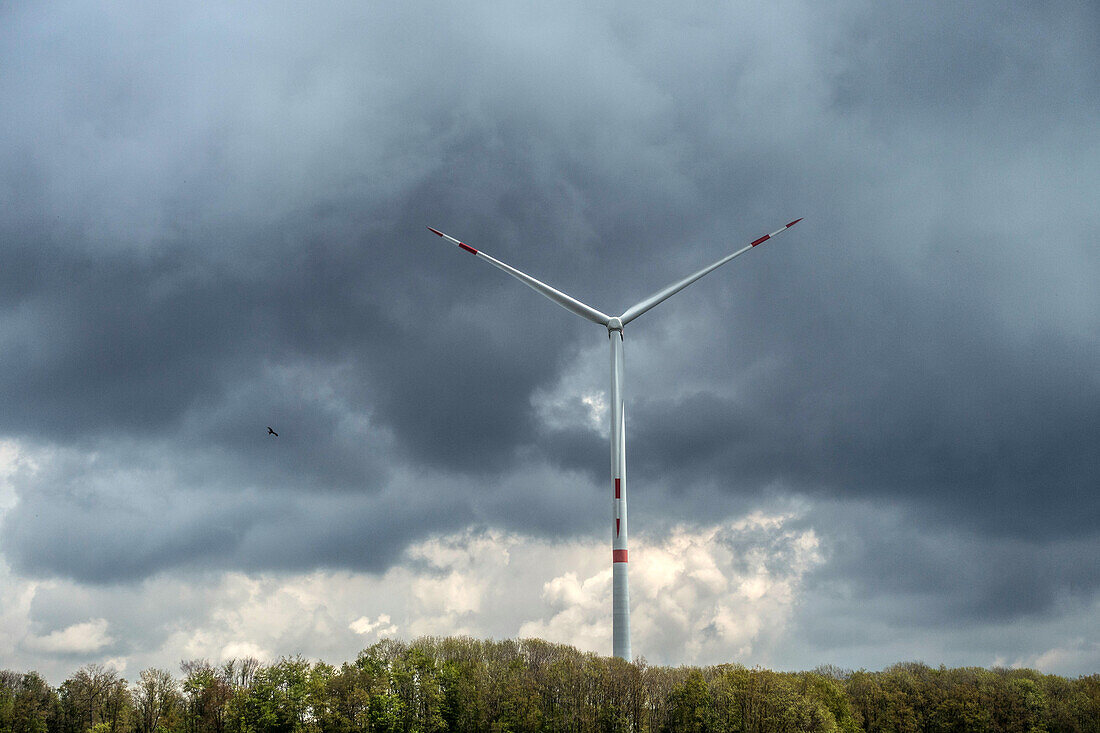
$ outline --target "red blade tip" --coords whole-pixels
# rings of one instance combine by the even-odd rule
[[[444,237],[443,233],[429,226],[427,228],[434,233],[441,237]]]
[[[787,228],[791,227],[801,221],[802,221],[803,218],[799,218],[787,224],[785,228]]]

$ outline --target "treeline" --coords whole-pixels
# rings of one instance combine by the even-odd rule
[[[400,731],[748,731],[1017,732],[1100,731],[1100,675],[1069,679],[1028,670],[936,669],[913,663],[896,665],[880,672],[849,672],[827,667],[810,672],[783,673],[732,665],[674,668],[627,662],[537,640],[482,641],[466,638],[424,638],[409,644],[387,639],[361,652],[355,661],[338,667],[294,656],[264,666],[253,659],[234,660],[215,666],[204,660],[183,661],[178,679],[165,670],[147,669],[131,684],[110,667],[86,665],[55,689],[35,673],[0,672],[0,733],[204,733]]]

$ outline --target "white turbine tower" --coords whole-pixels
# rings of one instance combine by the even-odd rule
[[[631,661],[629,592],[628,583],[628,538],[626,484],[623,336],[623,326],[712,271],[747,251],[782,233],[799,222],[800,218],[728,255],[687,277],[674,283],[632,306],[617,317],[609,316],[478,250],[432,227],[429,230],[475,256],[504,271],[571,312],[607,328],[611,347],[611,379],[610,422],[611,470],[614,488],[612,505],[614,526],[612,538],[613,596],[613,655]]]

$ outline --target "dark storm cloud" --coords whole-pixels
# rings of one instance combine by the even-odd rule
[[[824,496],[891,497],[943,505],[949,521],[980,525],[989,532],[1043,536],[1094,531],[1100,509],[1091,489],[1100,473],[1100,458],[1093,448],[1100,439],[1100,387],[1093,368],[1100,358],[1095,343],[1059,333],[1018,339],[971,312],[962,324],[950,312],[958,303],[922,304],[941,295],[915,292],[891,295],[870,319],[856,312],[836,313],[834,344],[817,343],[812,356],[804,357],[805,340],[783,345],[773,335],[737,334],[765,344],[765,356],[748,346],[746,355],[727,363],[732,380],[751,369],[753,360],[764,358],[772,363],[730,397],[703,392],[675,401],[639,396],[633,412],[635,472],[664,476],[673,485],[708,483],[734,493],[775,482]]]
[[[6,433],[86,445],[107,435],[173,437],[184,444],[218,445],[239,451],[251,443],[256,428],[280,419],[297,421],[301,436],[329,436],[298,456],[306,463],[298,468],[331,474],[344,414],[351,404],[368,411],[361,379],[319,370],[316,374],[344,403],[336,413],[300,381],[281,384],[273,369],[334,368],[353,355],[338,343],[351,337],[372,340],[392,329],[363,294],[340,274],[326,275],[326,253],[307,252],[261,282],[230,272],[195,254],[168,253],[134,257],[119,254],[73,255],[51,242],[39,242],[40,248],[30,256],[33,282],[9,316],[0,379],[6,398],[0,421]],[[322,296],[309,288],[320,280],[330,286]],[[201,410],[208,420],[191,425],[192,414]],[[346,319],[329,316],[335,313],[352,314]],[[236,415],[225,414],[226,406],[237,409]]]
[[[138,580],[184,564],[213,569],[306,570],[320,566],[384,571],[409,542],[435,531],[459,528],[478,517],[463,499],[424,490],[423,482],[404,477],[389,480],[384,491],[334,492],[314,479],[268,481],[261,470],[249,475],[247,454],[230,462],[209,457],[207,447],[201,454],[134,455],[120,448],[105,457],[101,452],[52,454],[49,465],[14,477],[13,483],[23,500],[5,516],[2,546],[8,559],[24,571],[99,583]]]
[[[1073,103],[1079,95],[1094,92],[1100,76],[1092,65],[1083,62],[1098,51],[1095,28],[1098,17],[1095,5],[1071,2],[1037,6],[1017,6],[1003,13],[987,13],[987,9],[940,3],[932,14],[918,7],[878,6],[852,20],[839,44],[849,64],[835,79],[835,98],[842,104],[860,107],[884,126],[902,124],[916,116],[919,124],[939,125],[952,134],[979,132],[984,125],[1016,127],[1053,112],[1087,116],[1090,111]],[[988,114],[995,109],[1001,116]]]
[[[599,13],[581,5],[544,9],[405,5],[386,11],[352,5],[296,17],[177,9],[114,11],[72,3],[43,14],[30,8],[4,10],[0,174],[0,434],[79,456],[19,481],[20,504],[4,518],[3,551],[24,571],[98,581],[139,578],[175,566],[384,568],[416,536],[481,520],[553,535],[578,532],[578,491],[605,484],[605,438],[587,423],[543,425],[532,397],[561,387],[562,376],[607,336],[426,232],[437,226],[607,312],[619,312],[650,292],[798,215],[807,221],[630,325],[627,345],[631,472],[653,515],[698,522],[687,507],[726,506],[789,492],[911,505],[922,523],[938,517],[1014,551],[1068,533],[1086,543],[1098,516],[1100,389],[1095,376],[1098,327],[1095,108],[1084,101],[1100,97],[1095,9],[1081,4],[1001,11],[995,19],[947,4],[931,9],[710,8]],[[549,465],[584,474],[563,491],[541,476],[537,513],[505,505],[532,469]],[[1041,563],[1015,580],[1024,596],[1048,582],[1096,589],[1097,578],[1046,574]],[[980,615],[1001,593],[991,585],[958,606]],[[847,573],[877,578],[885,569],[853,560]],[[912,592],[922,581],[915,574],[889,593]]]
[[[924,659],[932,663],[994,663],[993,655],[1024,655],[1063,645],[1083,632],[1087,637],[1098,578],[1095,539],[1066,538],[1033,542],[1011,537],[993,538],[939,523],[917,508],[898,503],[882,508],[868,502],[817,503],[815,527],[823,528],[822,546],[828,549],[826,562],[807,579],[806,594],[797,614],[808,646],[820,649],[827,659],[852,660],[855,666],[879,666],[903,659]],[[1028,638],[1045,624],[1057,625],[1071,618],[1069,626]]]

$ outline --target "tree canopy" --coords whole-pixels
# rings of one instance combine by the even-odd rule
[[[54,689],[35,672],[0,671],[0,733],[308,733],[480,731],[587,731],[794,732],[1019,732],[1100,731],[1100,674],[1069,679],[1025,669],[934,668],[918,663],[901,663],[880,671],[848,671],[826,666],[810,672],[779,672],[730,664],[707,667],[665,667],[601,656],[535,639],[494,641],[429,637],[409,643],[387,639],[361,651],[355,660],[338,666],[288,656],[266,665],[254,659],[235,659],[215,665],[204,659],[182,661],[179,678],[160,668],[143,670],[132,685],[111,668],[87,664]]]

